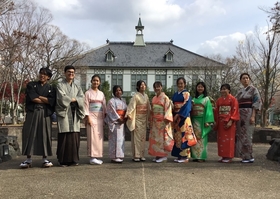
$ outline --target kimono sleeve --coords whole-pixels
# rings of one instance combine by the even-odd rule
[[[254,89],[253,98],[253,102],[252,107],[257,110],[260,110],[262,105],[261,98],[259,92],[257,88]]]
[[[35,82],[29,82],[27,85],[26,91],[26,95],[31,99],[32,102],[35,98],[39,98],[39,95],[36,91],[34,87],[37,85],[33,83]]]
[[[172,104],[170,99],[166,96],[165,95],[164,106],[165,114],[164,119],[168,120],[169,122],[173,122],[172,108]]]
[[[181,117],[186,118],[190,116],[191,107],[192,105],[192,100],[190,96],[189,92],[185,92],[183,93],[184,99],[184,105],[181,107],[179,112],[178,113]]]
[[[231,96],[232,103],[231,106],[231,115],[230,119],[235,120],[233,121],[238,121],[240,119],[239,112],[239,105],[237,99],[233,96]]]
[[[209,98],[207,96],[206,104],[205,102],[204,116],[205,120],[203,121],[206,123],[213,123],[214,121],[214,117],[212,104]]]

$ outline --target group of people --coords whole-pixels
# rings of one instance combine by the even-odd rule
[[[207,93],[205,82],[198,82],[195,91],[195,96],[193,100],[186,88],[186,80],[182,77],[177,79],[177,91],[170,100],[162,90],[162,83],[158,81],[154,82],[153,87],[155,94],[151,102],[145,92],[147,87],[145,81],[139,80],[136,85],[137,91],[128,104],[122,98],[123,91],[121,86],[115,85],[112,90],[114,96],[107,103],[103,92],[99,90],[101,82],[99,75],[92,76],[90,89],[84,93],[81,88],[74,82],[75,72],[75,67],[70,65],[64,68],[65,78],[54,87],[47,83],[52,76],[52,71],[47,68],[41,68],[39,72],[39,81],[29,82],[26,91],[26,119],[23,126],[22,143],[22,154],[27,156],[26,160],[20,164],[20,168],[27,168],[32,166],[31,155],[42,155],[42,167],[50,167],[54,164],[46,158],[52,155],[51,144],[52,128],[51,115],[56,112],[58,132],[57,149],[56,154],[59,165],[64,166],[79,165],[80,123],[84,120],[87,133],[87,152],[90,164],[102,164],[103,151],[104,123],[108,125],[108,134],[109,156],[112,163],[122,163],[124,158],[125,124],[131,133],[131,139],[132,161],[137,162],[145,161],[145,148],[147,129],[149,129],[149,141],[148,154],[154,157],[153,161],[159,163],[166,161],[169,153],[175,157],[174,161],[178,163],[188,162],[190,158],[197,162],[204,162],[207,158],[208,133],[213,129],[217,131],[218,154],[221,158],[219,162],[231,162],[233,157],[242,158],[242,162],[253,162],[252,141],[256,112],[261,108],[261,100],[257,89],[250,84],[250,76],[246,73],[241,74],[240,80],[244,87],[235,97],[230,94],[230,84],[223,84],[220,89],[221,96],[216,102],[214,107]]]

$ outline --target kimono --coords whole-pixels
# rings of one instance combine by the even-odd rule
[[[256,111],[261,109],[262,104],[259,92],[258,92],[257,88],[256,88],[252,86],[247,86],[249,87],[243,88],[237,93],[236,97],[238,101],[239,105],[240,120],[237,124],[236,137],[235,153],[235,157],[243,158],[241,159],[246,160],[253,159],[252,139],[255,126],[254,124],[250,124],[250,118],[252,114],[252,110],[255,109]]]
[[[207,159],[207,152],[208,138],[208,134],[211,130],[211,128],[210,124],[215,122],[214,121],[214,117],[212,104],[209,98],[208,97],[204,97],[204,95],[203,94],[193,99],[193,102],[191,114],[191,119],[195,135],[197,139],[197,144],[191,147],[191,157],[195,159],[200,159],[204,160]],[[207,127],[205,127],[205,123],[207,123],[210,125]]]
[[[116,97],[110,99],[107,105],[107,111],[105,121],[107,124],[109,128],[108,138],[109,152],[109,157],[112,159],[120,158],[124,158],[125,135],[125,125],[124,123],[120,124],[117,120],[121,118],[124,118],[126,111],[127,107],[126,103],[124,99],[120,99]]]
[[[57,158],[60,164],[68,164],[80,161],[79,160],[80,133],[80,121],[84,118],[85,114],[84,107],[84,94],[80,86],[79,86],[73,82],[70,85],[65,79],[60,82],[57,85],[56,107],[55,107],[57,119],[58,130],[57,153]],[[71,102],[72,98],[74,98],[78,101],[74,102]]]
[[[174,107],[173,108],[173,115],[174,117],[177,113],[179,115],[179,119],[177,121],[173,120],[174,136],[174,142],[175,142],[172,150],[171,155],[175,157],[182,158],[180,157],[190,158],[190,147],[188,144],[188,135],[192,134],[193,133],[193,129],[190,117],[191,106],[192,102],[190,95],[190,93],[185,90],[184,90],[180,92],[176,92],[173,96],[172,99]]]
[[[217,130],[218,155],[225,158],[232,158],[234,157],[235,137],[236,127],[236,123],[239,119],[239,114],[238,103],[235,97],[230,94],[229,93],[227,97],[221,97],[216,101],[216,105],[214,113],[215,115],[215,120],[216,124],[215,126],[215,130]],[[233,121],[232,124],[229,128],[224,127],[231,119]]]
[[[138,91],[131,99],[129,104],[127,108],[127,111],[125,117],[130,116],[131,120],[128,119],[126,123],[128,128],[131,132],[131,140],[132,154],[134,158],[144,158],[145,148],[145,144],[147,131],[147,127],[148,119],[150,111],[150,103],[147,94],[142,94]]]
[[[35,82],[28,82],[26,90],[26,119],[23,126],[22,133],[22,155],[33,155],[52,156],[52,148],[51,150],[52,144],[51,140],[52,132],[52,127],[51,116],[54,112],[55,100],[56,100],[55,95],[55,89],[51,85],[47,83],[43,85],[39,81]],[[49,104],[39,104],[32,101],[40,96],[47,97]]]
[[[171,151],[174,144],[171,123],[173,121],[172,110],[172,104],[168,97],[163,92],[158,96],[154,96],[152,100],[152,104],[150,118],[150,126],[149,143],[149,147],[148,152],[151,156],[160,157],[164,157],[168,156],[168,152],[170,152]]]
[[[99,90],[95,91],[90,88],[85,94],[85,115],[89,117],[92,121],[93,125],[86,123],[87,138],[87,153],[89,157],[93,157],[97,158],[99,157],[103,157],[103,140],[104,134],[103,130],[105,113],[106,113],[106,100],[103,92]]]

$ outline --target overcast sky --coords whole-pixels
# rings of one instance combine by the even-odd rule
[[[244,35],[254,31],[256,27],[266,28],[268,19],[266,13],[258,8],[269,8],[273,7],[277,0],[33,0],[41,6],[49,9],[54,17],[52,24],[57,25],[62,31],[66,35],[81,42],[86,42],[93,48],[106,44],[106,39],[113,41],[134,41],[136,33],[135,27],[137,24],[140,13],[142,24],[145,27],[143,33],[145,42],[168,42],[172,39],[174,44],[178,46],[201,55],[210,56],[214,54],[220,54],[224,57],[234,55],[236,46],[239,41],[244,39]]]

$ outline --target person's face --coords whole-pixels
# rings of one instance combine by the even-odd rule
[[[139,92],[144,92],[146,90],[146,86],[144,82],[142,82],[140,86]]]
[[[184,90],[184,89],[186,85],[182,79],[180,79],[177,84],[178,91],[180,91]]]
[[[67,80],[73,80],[75,76],[75,70],[73,69],[69,69],[65,72],[65,76]]]
[[[196,88],[198,93],[201,94],[204,92],[204,88],[200,83],[199,86],[198,84]]]
[[[122,90],[119,88],[117,88],[115,94],[115,95],[117,98],[121,98],[122,94]]]
[[[154,90],[156,94],[156,95],[160,95],[162,91],[162,86],[158,85],[157,84],[154,88]]]
[[[99,84],[100,86],[100,81],[98,77],[94,77],[91,82],[92,84],[92,88],[95,88],[93,89],[98,88]]]
[[[222,97],[223,96],[227,96],[230,92],[227,88],[223,86],[220,91]]]
[[[249,85],[250,81],[250,79],[248,75],[242,75],[241,80],[240,80],[243,86],[246,87]]]
[[[40,72],[39,75],[39,81],[43,84],[47,82],[50,78],[50,77],[43,72]]]

